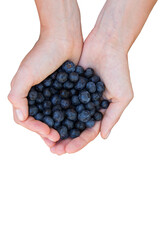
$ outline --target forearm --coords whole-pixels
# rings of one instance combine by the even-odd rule
[[[125,49],[125,51],[128,51],[135,40],[139,34],[144,24],[157,0],[108,0],[104,6],[98,19],[95,27],[97,31],[104,35],[105,35],[108,40],[112,44],[116,46],[119,46]]]

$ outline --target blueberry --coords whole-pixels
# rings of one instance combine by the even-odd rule
[[[62,83],[61,83],[57,80],[54,81],[52,86],[57,90],[61,89],[62,87]]]
[[[75,64],[71,61],[67,60],[62,66],[62,68],[66,73],[70,73],[75,71]]]
[[[42,103],[44,101],[44,97],[42,93],[40,92],[39,92],[36,99],[36,103]]]
[[[70,90],[70,92],[71,96],[76,95],[77,95],[77,90],[73,88]]]
[[[97,92],[96,91],[96,86],[94,82],[89,81],[86,85],[86,89],[91,93]]]
[[[38,105],[37,103],[37,106],[39,110],[39,111],[43,111],[43,104],[39,103]]]
[[[85,107],[87,110],[91,110],[95,108],[95,106],[93,102],[88,102],[85,106]]]
[[[74,128],[74,122],[68,119],[66,119],[63,121],[63,125],[67,127],[68,131],[69,130]]]
[[[88,78],[92,77],[94,74],[94,70],[91,68],[87,68],[84,73],[84,76]]]
[[[76,91],[77,90],[81,90],[85,88],[87,81],[87,79],[83,77],[80,77],[78,81],[75,86]]]
[[[37,91],[35,90],[31,90],[28,95],[29,100],[34,100],[32,101],[36,100],[36,99],[38,95]]]
[[[72,89],[74,86],[73,82],[72,82],[68,80],[63,84],[63,85],[64,88],[68,89]]]
[[[100,112],[96,112],[94,115],[94,117],[95,121],[99,121],[102,120],[103,116],[104,115]]]
[[[35,116],[38,112],[38,107],[34,105],[32,106],[30,106],[29,109],[29,115],[31,116]]]
[[[103,109],[107,109],[109,105],[109,101],[107,100],[102,100],[101,105],[101,106]]]
[[[89,92],[85,90],[79,93],[79,98],[80,102],[86,104],[91,100],[91,96]]]
[[[71,129],[69,132],[70,139],[71,138],[73,139],[79,137],[80,135],[80,131],[77,129]]]
[[[60,92],[60,96],[63,98],[69,98],[70,94],[70,92],[68,90],[64,89],[63,88]]]
[[[64,119],[64,115],[63,111],[59,110],[57,110],[53,112],[53,120],[57,122],[62,122]]]
[[[29,106],[34,105],[35,105],[35,100],[28,100],[28,104]]]
[[[47,100],[46,99],[43,103],[43,108],[47,109],[45,108],[51,108],[52,104],[51,101]]]
[[[99,80],[100,82],[100,77],[96,75],[93,75],[90,79],[92,82],[97,83]]]
[[[90,112],[89,110],[84,110],[78,114],[78,120],[82,122],[86,122],[90,120],[91,117]]]
[[[81,131],[84,131],[86,127],[85,123],[80,121],[78,121],[75,123],[75,127]]]
[[[90,120],[86,122],[86,126],[87,128],[91,128],[95,125],[95,121],[92,117]]]
[[[69,120],[76,121],[77,119],[77,112],[73,109],[68,109],[67,108],[66,115]]]
[[[64,109],[65,109],[69,108],[71,103],[69,99],[62,99],[60,103],[61,107]]]
[[[59,130],[57,129],[61,126],[61,122],[54,122],[54,124],[53,128],[57,130]]]
[[[100,100],[96,100],[95,102],[94,100],[94,104],[96,108],[96,110],[100,110],[101,108],[100,104]]]
[[[66,126],[60,126],[58,129],[58,131],[60,135],[61,140],[66,139],[67,139],[69,135],[68,134],[68,130]]]
[[[56,71],[52,73],[49,77],[53,80],[56,78],[57,72]]]
[[[50,87],[50,91],[52,95],[54,95],[58,93],[58,90],[57,90],[52,87]]]
[[[96,84],[97,92],[101,92],[99,93],[104,92],[105,88],[105,86],[103,82],[97,82]]]
[[[96,101],[100,99],[101,95],[100,97],[99,93],[95,92],[96,93],[91,94],[92,101]]]
[[[76,106],[76,110],[78,114],[79,113],[86,108],[84,106],[83,104],[80,104]]]
[[[59,105],[61,100],[61,97],[57,94],[55,95],[51,98],[51,101],[54,106],[55,105]]]
[[[48,77],[43,81],[43,85],[46,87],[50,87],[52,84],[52,79]]]
[[[42,83],[38,83],[40,84],[36,85],[36,87],[35,87],[37,91],[42,92],[44,88],[44,85]]]
[[[49,88],[45,88],[43,91],[44,98],[45,97],[51,97],[51,93]]]
[[[95,107],[94,109],[90,110],[90,113],[91,117],[94,116],[94,115],[96,111]]]
[[[79,97],[77,95],[74,95],[74,97],[73,95],[71,99],[72,105],[76,105],[75,106],[80,104]]]
[[[43,117],[44,117],[43,113],[38,113],[33,117],[37,120],[42,121]]]
[[[67,73],[63,72],[59,72],[56,77],[56,80],[57,78],[58,82],[63,83],[67,81],[68,75]]]
[[[82,75],[84,72],[84,70],[82,66],[77,65],[76,67],[76,71],[75,69],[76,73],[78,73],[80,75]]]
[[[45,108],[47,109],[43,109],[43,113],[46,117],[47,116],[51,115],[52,112],[50,108]]]
[[[54,105],[52,109],[53,112],[57,110],[62,110],[61,106],[59,105]]]
[[[50,116],[46,116],[43,118],[43,122],[49,126],[51,129],[54,125],[54,122],[52,118]]]
[[[71,82],[77,82],[79,78],[79,77],[78,73],[74,72],[73,72],[69,74],[69,78]]]

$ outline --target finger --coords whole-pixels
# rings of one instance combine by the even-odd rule
[[[52,153],[59,155],[65,154],[66,152],[65,148],[67,144],[72,140],[70,139],[65,139],[67,140],[63,140],[58,142],[53,146],[52,146],[50,150],[51,150]]]
[[[49,148],[53,147],[56,143],[52,141],[47,138],[43,137],[41,137],[46,144]]]
[[[102,138],[106,139],[108,136],[110,132],[116,123],[117,123],[121,116],[123,112],[127,105],[122,102],[111,102],[109,106],[104,115],[101,125],[101,134]]]
[[[74,153],[80,150],[85,147],[88,143],[95,139],[99,133],[100,127],[100,122],[97,122],[94,127],[86,130],[82,133],[81,134],[79,137],[72,140],[66,145],[65,149],[67,153]]]

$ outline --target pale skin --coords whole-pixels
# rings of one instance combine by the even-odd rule
[[[106,139],[114,126],[120,118],[123,112],[133,98],[133,92],[131,84],[128,63],[128,51],[139,34],[156,1],[157,0],[108,0],[104,6],[98,18],[95,26],[83,44],[81,29],[80,18],[78,6],[76,0],[44,0],[36,0],[36,3],[40,18],[41,26],[41,32],[39,40],[29,54],[23,60],[18,71],[12,80],[11,91],[9,95],[9,99],[13,105],[14,118],[17,123],[29,129],[38,133],[49,147],[53,153],[60,155],[66,153],[73,153],[78,151],[84,147],[100,133],[102,138]],[[28,110],[26,97],[31,86],[40,82],[48,75],[61,65],[67,59],[73,60],[76,63],[78,63],[84,67],[93,67],[104,82],[106,87],[105,95],[111,102],[110,106],[104,113],[104,117],[101,123],[96,123],[95,127],[85,131],[77,138],[72,140],[70,139],[59,141],[59,134],[54,130],[49,129],[48,126],[28,116]],[[16,112],[17,109],[21,109],[23,115],[23,119],[18,119]],[[46,8],[47,4],[42,4],[48,2],[50,7]],[[71,20],[75,24],[69,24]]]

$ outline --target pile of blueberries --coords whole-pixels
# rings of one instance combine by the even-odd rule
[[[59,133],[61,139],[74,138],[78,137],[86,128],[92,128],[95,124],[96,121],[102,120],[103,116],[99,109],[107,109],[109,105],[109,101],[102,96],[105,89],[104,83],[100,79],[100,77],[95,74],[93,68],[88,68],[85,70],[79,65],[75,66],[73,62],[68,60],[56,71],[51,74],[44,80],[40,83],[32,87],[29,92],[28,95],[29,115],[33,117],[37,120],[42,121],[50,127],[56,129]]]

